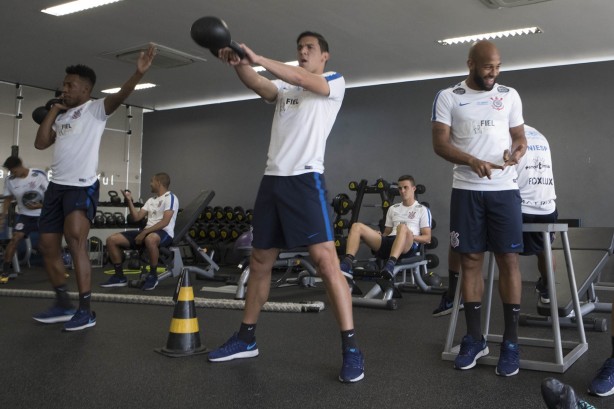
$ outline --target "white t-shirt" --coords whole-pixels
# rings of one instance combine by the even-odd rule
[[[28,175],[24,178],[15,177],[13,174],[6,180],[4,190],[4,196],[13,196],[17,203],[16,213],[23,215],[35,217],[39,217],[41,213],[41,209],[30,209],[24,205],[28,202],[42,202],[48,185],[47,175],[43,170],[30,168]]]
[[[174,229],[179,206],[178,198],[168,190],[164,195],[157,197],[149,198],[144,205],[142,209],[147,211],[147,219],[146,228],[150,227],[162,220],[165,211],[169,210],[173,210],[173,215],[168,225],[163,229],[171,238],[174,237]]]
[[[516,166],[518,175],[518,184],[522,201],[522,213],[531,214],[550,214],[554,212],[556,208],[556,197],[553,173],[552,161],[549,144],[545,136],[535,129],[525,124],[525,133],[527,140],[527,151]]]
[[[481,160],[497,164],[503,164],[503,152],[511,147],[511,138],[509,129],[523,124],[522,103],[518,93],[512,88],[496,84],[491,91],[478,91],[470,89],[464,81],[453,87],[440,91],[435,98],[432,115],[432,121],[439,122],[451,127],[451,143],[457,148]],[[485,177],[480,178],[469,166],[454,164],[453,187],[466,190],[485,191],[491,191],[517,189],[516,178],[516,170],[514,166],[507,167],[503,170],[492,170],[491,179]]]
[[[108,117],[105,112],[104,99],[91,100],[79,106],[69,109],[66,113],[58,115],[53,126],[56,136],[52,165],[52,172],[51,181],[57,184],[73,186],[90,186],[96,181],[99,156],[100,142]]]
[[[390,236],[396,235],[397,227],[399,224],[403,223],[407,225],[414,235],[419,235],[421,228],[431,228],[431,214],[429,209],[416,201],[410,206],[405,206],[401,203],[394,204],[390,206],[386,214],[385,226],[393,228]]]
[[[322,75],[328,82],[330,90],[329,96],[323,96],[279,80],[272,81],[278,87],[278,93],[273,121],[265,175],[282,176],[290,176],[313,172],[324,173],[324,160],[326,141],[334,124],[338,112],[341,106],[345,91],[345,81],[342,75],[335,72],[327,72]]]

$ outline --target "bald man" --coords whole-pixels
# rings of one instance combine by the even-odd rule
[[[467,62],[469,74],[464,81],[438,93],[435,99],[432,114],[432,139],[435,153],[454,164],[450,214],[450,243],[452,250],[461,254],[462,290],[468,332],[463,338],[458,356],[455,360],[455,368],[463,370],[474,367],[478,358],[488,354],[488,347],[482,334],[481,321],[481,303],[484,287],[482,269],[485,251],[494,251],[499,273],[499,290],[503,304],[505,328],[496,374],[503,376],[517,375],[519,369],[518,328],[521,294],[521,276],[518,263],[518,253],[523,251],[521,202],[515,166],[526,151],[527,145],[524,130],[521,98],[514,89],[496,83],[501,65],[501,58],[495,44],[482,40],[471,47]]]

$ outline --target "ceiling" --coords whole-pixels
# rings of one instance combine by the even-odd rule
[[[552,0],[525,6],[496,9],[488,8],[479,0],[189,0],[128,0],[64,17],[55,17],[39,12],[44,8],[59,4],[61,0],[2,0],[3,11],[0,16],[1,44],[0,81],[53,89],[61,87],[65,66],[79,63],[89,65],[97,71],[98,81],[93,97],[102,97],[101,89],[118,87],[134,72],[133,64],[106,58],[101,55],[151,42],[207,60],[172,68],[152,68],[143,80],[157,84],[155,88],[133,92],[126,103],[158,110],[251,98],[252,94],[244,88],[231,69],[193,42],[189,34],[192,22],[202,16],[211,15],[223,18],[230,28],[234,40],[245,43],[258,53],[282,61],[295,60],[295,38],[300,31],[311,30],[322,33],[331,45],[331,59],[327,67],[343,74],[349,87],[461,75],[466,73],[467,46],[440,46],[435,40],[469,34],[532,26],[540,27],[544,34],[495,40],[501,52],[504,71],[509,70],[586,62],[614,60],[614,0]]]

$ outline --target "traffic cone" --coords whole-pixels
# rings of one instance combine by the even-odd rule
[[[198,321],[195,314],[194,294],[190,281],[189,270],[185,269],[179,282],[175,296],[175,306],[166,347],[154,350],[169,357],[179,357],[205,353],[209,352],[206,347],[201,345]]]

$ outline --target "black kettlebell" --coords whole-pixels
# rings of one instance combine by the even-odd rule
[[[108,193],[110,197],[110,202],[115,205],[121,204],[122,201],[117,192],[113,190],[110,190]]]
[[[199,45],[208,49],[217,57],[218,51],[223,48],[229,47],[241,58],[245,58],[245,53],[239,44],[231,40],[231,36],[227,24],[220,18],[212,16],[206,16],[200,18],[193,23],[191,29],[190,34],[193,40]]]
[[[94,225],[97,227],[104,227],[105,223],[105,217],[102,211],[98,211],[95,216],[94,219]]]
[[[123,226],[125,223],[125,217],[123,213],[119,212],[115,212],[114,214],[115,222],[118,226]]]
[[[113,214],[109,212],[105,212],[104,214],[105,218],[105,224],[108,226],[112,226],[116,224],[115,218]]]
[[[32,118],[36,123],[40,125],[42,123],[49,111],[46,107],[42,106],[40,106],[35,109],[32,113]]]

